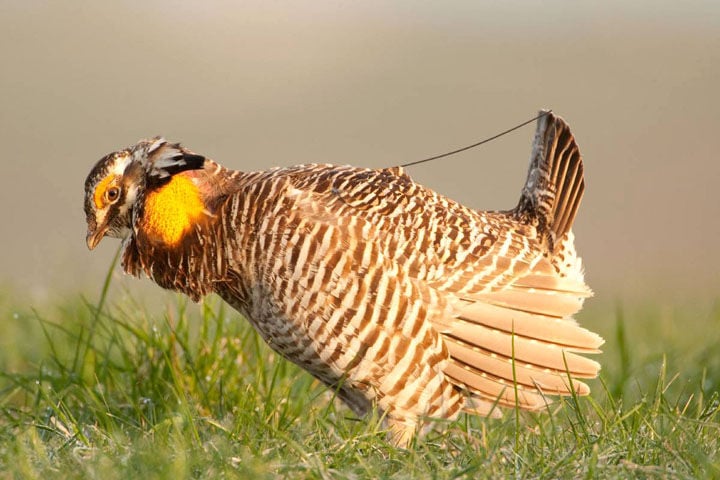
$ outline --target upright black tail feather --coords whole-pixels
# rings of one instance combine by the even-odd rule
[[[544,236],[548,244],[548,248],[552,253],[555,247],[571,228],[584,192],[584,182],[582,158],[574,138],[566,122],[551,112],[547,112],[538,121],[527,179],[522,191],[520,200],[513,212],[516,217],[537,227],[539,234]]]

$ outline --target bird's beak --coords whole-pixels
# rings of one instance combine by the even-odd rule
[[[98,245],[105,235],[108,229],[108,225],[103,225],[95,230],[91,229],[88,229],[86,240],[87,245],[90,250],[92,250]]]

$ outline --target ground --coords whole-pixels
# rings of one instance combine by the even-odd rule
[[[33,308],[8,295],[0,298],[0,475],[10,478],[442,478],[707,478],[720,476],[720,358],[717,354],[720,309],[661,307],[659,303],[609,306],[599,301],[579,315],[583,324],[603,334],[608,342],[599,358],[604,367],[599,380],[591,381],[591,397],[563,399],[541,414],[507,412],[501,421],[464,416],[403,450],[387,444],[379,418],[359,421],[312,377],[274,355],[240,316],[214,297],[197,306],[178,296],[159,313],[129,301],[115,302],[109,280],[99,298],[70,297],[65,303]]]

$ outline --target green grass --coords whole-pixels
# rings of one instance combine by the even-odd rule
[[[600,380],[590,382],[594,393],[588,398],[560,400],[545,414],[506,414],[501,421],[465,416],[403,450],[387,444],[379,418],[359,421],[312,377],[272,354],[244,319],[213,297],[197,307],[178,296],[162,313],[152,313],[140,304],[111,301],[109,279],[99,299],[74,299],[36,311],[8,297],[0,298],[0,473],[11,478],[303,478],[720,478],[720,351],[720,313],[657,307],[592,307],[581,316],[583,323],[601,332],[607,339]]]

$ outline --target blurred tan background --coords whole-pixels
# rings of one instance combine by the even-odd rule
[[[720,1],[562,2],[439,2],[391,1],[335,2],[221,2],[127,1],[123,2],[0,0],[0,239],[0,285],[42,300],[79,292],[97,293],[118,242],[106,240],[92,255],[86,248],[82,205],[84,177],[101,155],[159,133],[231,167],[246,170],[311,162],[327,162],[382,167],[414,160],[472,143],[528,119],[541,107],[550,107],[570,122],[586,160],[587,192],[576,227],[579,250],[585,260],[588,279],[600,298],[716,298],[720,290],[720,157]],[[471,206],[484,209],[513,208],[525,177],[533,125],[477,149],[409,170],[415,179]],[[131,292],[158,292],[147,282],[129,281]]]

